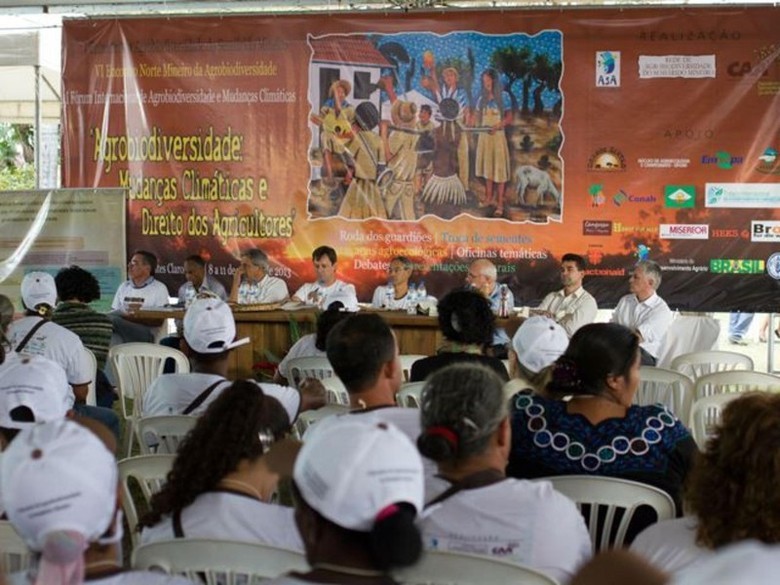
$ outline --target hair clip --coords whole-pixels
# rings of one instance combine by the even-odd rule
[[[451,444],[454,449],[458,449],[459,439],[455,431],[447,427],[441,425],[437,425],[428,428],[425,432],[429,435],[441,437]]]
[[[258,439],[262,446],[264,453],[270,449],[271,445],[275,442],[275,438],[273,434],[270,429],[265,429],[258,432]]]

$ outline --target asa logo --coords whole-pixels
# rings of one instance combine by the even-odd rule
[[[596,80],[595,78],[596,87],[609,87],[613,88],[620,87],[620,76],[621,70],[620,51],[598,51],[596,54]]]

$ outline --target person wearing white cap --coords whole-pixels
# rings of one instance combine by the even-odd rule
[[[163,374],[153,381],[145,393],[141,410],[143,416],[179,414],[200,415],[208,406],[232,382],[227,379],[229,350],[249,342],[248,337],[235,341],[236,331],[234,318],[229,306],[219,298],[196,298],[188,308],[183,321],[183,348],[191,361],[191,373]],[[266,393],[278,399],[288,413],[291,423],[295,420],[299,411],[324,404],[324,388],[320,398],[316,391],[322,387],[310,383],[300,395],[294,388],[261,382],[260,387]]]
[[[157,267],[157,258],[153,253],[138,249],[133,254],[128,264],[128,279],[119,286],[113,298],[109,315],[114,325],[114,335],[112,339],[112,345],[128,342],[153,342],[161,333],[162,320],[152,320],[139,317],[136,312],[141,308],[161,307],[169,303],[169,292],[165,284],[155,279],[154,275]]]
[[[313,251],[312,259],[317,277],[317,281],[303,284],[293,295],[292,300],[318,306],[323,309],[327,309],[336,300],[341,301],[346,311],[358,311],[357,293],[354,286],[336,278],[337,252],[330,246],[320,246]]]
[[[108,427],[119,437],[119,418],[112,409],[93,406],[85,404],[89,383],[96,377],[79,335],[49,320],[53,309],[57,303],[57,291],[54,277],[45,272],[31,272],[24,277],[21,286],[22,300],[26,310],[26,316],[12,323],[9,328],[8,336],[13,352],[29,355],[39,355],[50,359],[60,364],[64,369],[75,398],[74,409],[79,413],[99,421]]]
[[[529,389],[537,393],[543,393],[550,376],[550,367],[555,361],[567,348],[569,341],[567,334],[563,327],[547,316],[532,316],[524,321],[514,334],[511,348],[509,352],[509,362],[510,380],[505,386],[505,396],[509,398],[518,392]]]
[[[776,452],[780,443],[780,395],[767,392],[750,392],[724,406],[721,421],[708,440],[706,450],[697,459],[686,485],[685,501],[687,517],[655,523],[637,536],[631,548],[660,570],[676,573],[695,563],[706,562],[718,549],[736,542],[752,539],[768,544],[780,544],[780,493],[776,487],[780,476],[780,458]]]
[[[141,538],[143,543],[176,538],[211,538],[255,542],[300,551],[304,549],[295,525],[292,508],[271,503],[271,497],[276,492],[278,476],[269,469],[264,456],[272,444],[289,432],[290,426],[287,414],[278,401],[264,393],[251,381],[241,380],[226,388],[212,403],[180,446],[168,481],[152,498],[149,511],[140,521],[139,526],[144,527]]]
[[[3,455],[0,465],[0,493],[9,520],[28,546],[39,555],[36,566],[26,573],[12,577],[12,582],[40,585],[76,585],[88,580],[95,585],[114,585],[157,584],[184,585],[191,582],[182,578],[147,572],[122,572],[121,550],[122,520],[119,506],[118,473],[114,456],[100,439],[90,430],[72,421],[58,420],[35,425],[22,430]]]
[[[586,261],[582,256],[571,253],[563,254],[561,262],[561,281],[563,288],[545,296],[538,308],[530,311],[531,315],[536,314],[546,316],[553,319],[563,327],[570,338],[581,326],[595,321],[599,309],[593,296],[583,288],[582,283],[585,275]]]
[[[476,364],[455,364],[433,373],[426,382],[421,397],[422,431],[416,443],[422,454],[438,463],[439,477],[449,482],[449,488],[428,503],[420,521],[424,546],[435,550],[464,551],[520,563],[545,573],[561,582],[566,582],[591,554],[591,540],[582,516],[573,502],[554,490],[549,482],[520,480],[506,477],[505,470],[511,444],[511,431],[506,400],[502,391],[503,381],[489,369]]]
[[[414,564],[419,558],[422,550],[420,534],[414,522],[423,505],[423,468],[419,453],[406,435],[391,424],[363,422],[356,419],[321,431],[303,445],[295,461],[293,472],[293,492],[296,508],[295,517],[312,570],[304,574],[293,573],[268,581],[273,585],[285,585],[337,583],[344,585],[373,583],[391,585],[395,583],[389,574],[392,569]]]

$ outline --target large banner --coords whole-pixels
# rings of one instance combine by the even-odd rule
[[[780,11],[773,8],[621,9],[176,18],[67,21],[64,26],[64,90],[63,185],[74,187],[120,186],[128,189],[127,250],[148,249],[160,256],[161,277],[173,292],[183,280],[182,259],[195,252],[208,257],[210,271],[229,285],[240,251],[257,245],[275,260],[271,271],[287,280],[291,291],[314,277],[309,254],[316,245],[329,244],[339,251],[339,276],[356,284],[360,300],[369,300],[374,287],[385,281],[388,261],[399,254],[412,258],[431,293],[439,295],[462,282],[473,258],[491,258],[521,304],[532,305],[557,287],[560,257],[567,252],[580,253],[590,261],[586,286],[606,308],[627,292],[627,276],[637,259],[656,259],[665,271],[660,294],[678,309],[780,311],[780,161],[776,158],[780,142]]]

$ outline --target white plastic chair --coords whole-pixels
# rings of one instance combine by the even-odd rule
[[[0,566],[4,573],[8,574],[23,571],[29,568],[35,555],[27,546],[24,540],[18,534],[13,526],[9,521],[4,520],[0,522]]]
[[[347,390],[342,381],[336,375],[319,380],[325,388],[326,394],[326,403],[331,404],[348,406],[350,403],[349,395]]]
[[[680,355],[672,360],[671,369],[678,371],[686,375],[694,381],[701,376],[720,371],[743,370],[754,370],[753,360],[749,356],[737,352],[723,351],[701,351]]]
[[[669,494],[655,487],[638,482],[611,477],[582,475],[568,475],[539,478],[552,483],[555,489],[574,501],[580,511],[584,505],[589,505],[589,512],[585,518],[593,545],[594,553],[611,548],[617,548],[623,545],[631,521],[639,506],[650,506],[656,511],[658,521],[675,518],[675,503]],[[616,514],[619,510],[623,511],[615,530]],[[603,514],[603,522],[598,521]]]
[[[674,358],[689,353],[714,350],[717,345],[720,329],[720,325],[716,318],[703,315],[701,316],[677,316],[672,322],[660,347],[656,366],[669,369]]]
[[[123,500],[122,505],[125,517],[127,521],[132,543],[135,547],[139,536],[136,530],[139,518],[138,507],[132,495],[138,491],[130,488],[130,478],[134,478],[138,484],[144,502],[147,507],[154,493],[158,492],[166,481],[167,475],[172,467],[176,456],[171,454],[159,454],[155,455],[146,455],[128,458],[118,461],[118,467]]]
[[[91,380],[88,386],[88,391],[86,399],[86,405],[96,406],[96,388],[97,366],[97,360],[95,354],[85,346],[84,350],[86,357],[90,364],[90,370],[92,374]]]
[[[401,354],[399,357],[400,359],[403,377],[402,378],[403,382],[407,382],[410,380],[411,370],[413,364],[420,359],[426,358],[428,356],[421,354]]]
[[[309,568],[304,555],[298,552],[272,546],[252,543],[210,539],[190,539],[186,538],[144,544],[135,549],[132,556],[133,569],[161,571],[169,574],[182,575],[196,583],[204,583],[208,585],[252,585],[291,571],[307,572]]]
[[[421,392],[426,382],[407,382],[402,385],[396,395],[396,403],[401,407],[420,408],[421,396]]]
[[[697,400],[703,397],[716,394],[752,391],[763,391],[776,392],[780,391],[780,377],[766,373],[751,371],[723,371],[710,374],[697,378],[694,385],[694,398]]]
[[[330,404],[315,410],[308,410],[300,413],[294,425],[294,430],[300,440],[303,438],[305,433],[308,428],[324,418],[335,415],[344,414],[350,411],[349,407],[344,405]]]
[[[188,359],[181,351],[164,346],[139,342],[115,345],[109,349],[108,360],[114,371],[123,416],[125,420],[125,435],[127,443],[127,455],[132,454],[132,446],[136,437],[135,420],[139,418],[144,393],[153,380],[162,374],[166,360],[170,358],[174,360],[176,373],[187,373],[191,369]]]
[[[393,575],[396,581],[405,585],[505,585],[509,584],[524,585],[558,585],[556,580],[530,567],[498,558],[461,553],[428,550],[424,552],[420,560],[415,565],[395,571]]]
[[[152,454],[175,454],[181,441],[195,425],[198,419],[197,417],[184,415],[166,415],[160,416],[141,417],[137,421],[137,432],[139,439],[141,453],[145,455]]]
[[[693,438],[701,450],[705,449],[706,443],[714,428],[720,421],[721,417],[721,413],[726,404],[740,397],[740,393],[723,393],[703,397],[694,401],[691,411],[689,426]]]
[[[297,389],[301,381],[306,378],[313,378],[321,380],[335,376],[332,366],[326,356],[309,356],[291,359],[288,364],[288,369],[289,375],[288,380],[291,386]]]
[[[662,404],[669,408],[673,414],[685,424],[689,420],[690,410],[694,395],[692,381],[686,376],[679,372],[662,368],[647,366],[641,366],[640,371],[640,383],[634,399],[634,404],[643,405]]]

